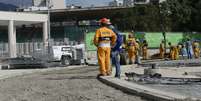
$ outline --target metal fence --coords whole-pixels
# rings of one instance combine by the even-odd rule
[[[17,51],[17,55],[18,57],[27,55],[30,56],[38,57],[38,55],[48,55],[47,52],[48,51],[47,48],[44,47],[43,42],[39,41],[35,42],[29,42],[17,43],[16,45]],[[0,45],[0,58],[8,58],[9,56],[9,52],[8,43],[4,42],[1,42]],[[66,38],[63,39],[55,40],[52,39],[50,42],[50,46],[55,45],[64,45],[68,44],[73,45],[78,43],[74,41],[70,41]]]

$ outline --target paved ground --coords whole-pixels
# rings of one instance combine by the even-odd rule
[[[65,68],[60,70],[56,69],[52,71],[39,72],[32,74],[27,74],[23,76],[13,77],[5,79],[0,80],[0,101],[145,101],[138,97],[131,95],[126,94],[120,91],[106,85],[102,83],[96,79],[96,76],[98,72],[98,68],[96,67],[80,67],[78,68],[70,68],[72,69]],[[8,73],[3,76],[10,75],[9,73]],[[15,74],[15,70],[13,73]],[[0,73],[2,72],[1,70]]]
[[[199,82],[198,84],[194,84],[178,85],[174,85],[156,84],[143,84],[145,85],[139,84],[141,85],[145,87],[146,87],[158,90],[165,92],[173,93],[181,95],[188,97],[201,99],[201,86]],[[158,73],[161,73],[163,77],[169,77],[186,78],[200,78],[201,71],[201,67],[179,67],[181,68],[175,67],[164,67],[154,70]],[[122,68],[122,79],[123,81],[128,78],[126,77],[125,77],[124,73],[127,72],[134,72],[139,74],[143,74],[145,68],[143,67],[138,67],[137,69],[135,65],[131,66],[131,65],[129,66],[125,66],[127,67]],[[186,71],[188,74],[189,75],[183,75]],[[132,85],[134,85],[137,83],[132,81],[131,82],[135,84]]]

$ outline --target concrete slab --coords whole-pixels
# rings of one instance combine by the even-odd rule
[[[170,67],[166,67],[160,68],[160,67],[153,70],[157,73],[163,74],[161,75],[164,77],[168,77],[183,78],[201,78],[201,77],[196,76],[194,75],[190,75],[191,72],[201,72],[201,67],[185,67],[177,68],[179,67],[174,67],[168,68]],[[125,77],[124,73],[127,72],[134,72],[138,74],[144,74],[144,69],[148,69],[145,67],[139,67],[135,65],[131,65],[127,66],[123,66],[121,67],[122,71],[122,75],[120,76]],[[187,74],[189,75],[184,75],[185,72],[189,73]],[[114,71],[113,72],[114,74]]]
[[[106,77],[100,77],[100,80],[105,83],[109,85],[119,89],[125,92],[126,92],[140,96],[144,98],[149,99],[156,101],[170,101],[183,100],[190,99],[186,97],[178,94],[171,93],[165,92],[158,90],[154,89],[144,86],[128,82],[124,80],[119,79],[111,77],[110,77],[104,76]]]
[[[136,65],[130,65],[126,66],[121,66],[121,79],[114,78],[114,69],[113,71],[113,75],[111,76],[106,76],[100,77],[100,80],[105,83],[109,85],[119,89],[126,92],[140,96],[141,96],[144,98],[150,99],[156,101],[193,101],[200,101],[198,98],[186,96],[182,94],[170,92],[167,92],[162,90],[156,89],[154,87],[154,89],[148,86],[138,84],[133,82],[129,82],[125,80],[126,78],[124,74],[126,72],[135,72],[139,74],[143,74],[145,68],[141,67],[139,67]],[[183,75],[184,72],[196,72],[201,71],[201,66],[200,68],[194,67],[190,67],[174,68],[170,68],[166,67],[168,68],[162,68],[160,71],[161,74],[162,72],[164,76],[169,77],[167,76],[174,77],[182,77],[197,78],[197,76],[188,75]],[[136,68],[137,67],[139,68]]]

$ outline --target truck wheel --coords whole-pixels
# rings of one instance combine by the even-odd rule
[[[63,64],[61,65],[70,65],[70,57],[62,57],[61,63]]]

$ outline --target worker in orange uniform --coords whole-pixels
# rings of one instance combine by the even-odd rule
[[[178,60],[179,59],[179,55],[180,49],[179,45],[177,46],[173,46],[174,54],[173,60]]]
[[[135,58],[136,51],[135,46],[136,42],[135,39],[131,33],[128,35],[128,39],[126,43],[126,47],[128,52],[128,55],[130,64],[133,64],[135,61],[136,56]]]
[[[165,54],[165,50],[164,41],[165,40],[161,41],[159,50],[160,54],[160,58],[163,59]]]
[[[139,39],[136,39],[135,46],[135,64],[141,64],[141,60],[139,55],[140,53],[140,43]]]
[[[174,50],[174,46],[172,46],[172,45],[169,41],[168,46],[169,44],[169,56],[171,60],[174,60],[174,56],[175,52]]]
[[[193,45],[194,57],[197,58],[201,57],[200,56],[200,51],[199,44],[196,40],[195,42],[194,40]]]
[[[144,40],[142,46],[142,55],[144,60],[147,60],[148,58],[148,44],[146,40]]]
[[[106,76],[111,74],[110,60],[111,48],[112,47],[113,47],[115,43],[117,38],[115,33],[110,29],[107,27],[111,24],[109,20],[110,19],[104,18],[103,17],[100,21],[100,25],[101,27],[99,29],[98,28],[94,37],[94,43],[97,48],[98,60],[100,66],[99,71],[100,69],[100,74],[97,76]]]
[[[179,58],[179,47],[174,45],[171,45],[170,43],[170,59],[173,60],[178,60]]]

